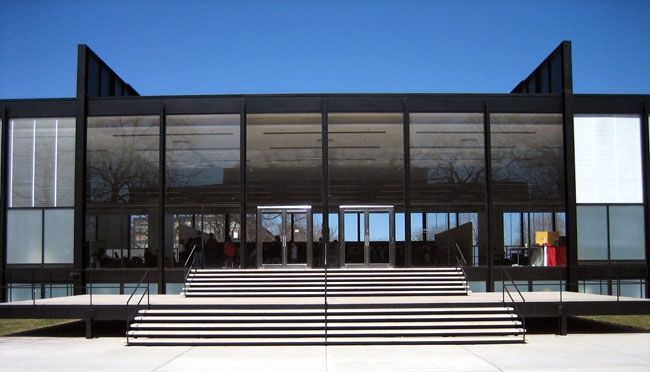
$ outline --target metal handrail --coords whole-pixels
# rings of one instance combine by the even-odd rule
[[[502,302],[505,307],[505,293],[507,293],[510,300],[513,304],[513,307],[518,316],[522,319],[523,335],[523,340],[525,343],[526,335],[526,330],[525,307],[525,299],[523,295],[510,275],[505,268],[503,268],[502,275]],[[521,310],[517,307],[515,300],[506,285],[504,276],[507,276],[507,278],[521,298],[522,301]]]
[[[146,271],[143,275],[141,279],[132,292],[129,298],[126,303],[126,330],[125,334],[127,339],[127,343],[128,345],[129,336],[128,332],[131,319],[135,316],[136,311],[140,309],[141,304],[145,294],[147,295],[147,309],[151,308],[150,307],[150,290],[149,275],[149,271]],[[146,277],[147,281],[147,285],[138,302],[135,306],[135,309],[130,313],[129,308],[130,302],[133,297],[142,284]]]
[[[189,275],[190,275],[194,266],[194,262],[192,262],[192,264],[188,267],[186,272],[184,273],[184,277],[183,284],[187,283]],[[186,267],[192,257],[197,246],[198,245],[194,245],[190,252],[190,253],[184,264],[184,267]],[[184,293],[185,289],[183,289]]]
[[[460,268],[464,278],[467,280],[468,276],[465,270],[465,265],[467,265],[467,262],[459,247],[458,243],[454,243],[456,248],[456,250],[458,253],[456,256],[457,263],[457,267]],[[465,292],[467,295],[468,291],[468,286],[466,282],[465,288]]]
[[[190,260],[193,256],[193,254],[197,246],[198,245],[194,245],[191,250],[190,253],[187,258],[183,266],[186,267]]]

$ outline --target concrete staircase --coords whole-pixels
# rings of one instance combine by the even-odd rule
[[[462,273],[455,269],[375,269],[371,270],[328,270],[327,277],[327,303],[325,295],[325,272],[318,270],[232,271],[218,270],[197,270],[189,276],[184,291],[185,297],[195,297],[200,305],[188,303],[166,308],[141,309],[131,321],[127,335],[128,345],[354,345],[417,344],[524,343],[525,330],[513,308],[496,304],[475,303],[470,301],[445,301],[443,296],[468,297],[467,285]],[[432,301],[410,301],[414,296],[430,296]],[[246,303],[234,303],[237,297],[246,297]]]
[[[432,269],[399,269],[327,270],[327,277],[324,270],[270,270],[266,271],[254,270],[194,270],[189,273],[183,292],[186,297],[265,297],[270,296],[293,297],[312,296],[323,297],[326,290],[328,296],[419,296],[466,295],[468,291],[467,283],[461,270],[456,268],[434,268]]]

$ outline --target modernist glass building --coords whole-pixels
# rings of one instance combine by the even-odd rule
[[[499,291],[504,267],[516,281],[531,290],[557,290],[557,283],[573,291],[647,297],[648,274],[649,108],[649,95],[574,95],[570,42],[564,42],[509,94],[316,94],[186,96],[141,97],[84,44],[79,46],[77,97],[68,99],[1,100],[2,128],[0,224],[3,301],[32,298],[26,283],[36,283],[39,298],[86,293],[123,293],[147,271],[155,278],[158,294],[180,292],[190,249],[196,245],[194,265],[265,270],[288,268],[315,270],[327,267],[340,269],[456,266],[460,250],[473,291]],[[228,238],[235,243],[237,254],[231,262],[223,253]]]

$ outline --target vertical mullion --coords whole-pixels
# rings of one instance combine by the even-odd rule
[[[247,168],[246,153],[247,150],[246,143],[247,132],[246,127],[247,123],[246,114],[246,100],[244,97],[242,100],[240,112],[240,192],[240,245],[239,250],[240,262],[243,268],[248,267],[246,251],[247,241],[247,215],[246,210],[247,206],[246,189],[247,182],[246,175],[246,166]],[[257,266],[261,267],[261,259],[262,253],[259,249],[257,252],[257,257],[259,257]],[[257,227],[257,220],[260,214],[256,213],[256,229]]]
[[[31,208],[35,207],[35,183],[36,161],[36,118],[33,122],[32,143],[32,169],[31,192]]]
[[[404,248],[405,252],[404,263],[405,267],[412,267],[412,254],[411,231],[411,183],[410,160],[410,118],[406,98],[403,98],[403,130],[404,164],[404,223],[405,237]],[[394,209],[393,211],[393,220],[394,218]],[[395,259],[392,256],[391,259]]]
[[[59,121],[57,118],[55,121],[55,128],[54,151],[54,172],[53,179],[54,177],[53,188],[53,206],[56,207],[57,205],[57,194],[58,172],[58,139]]]
[[[159,252],[158,268],[159,272],[158,281],[158,294],[166,294],[166,286],[165,269],[166,253],[165,234],[166,220],[165,201],[166,179],[165,175],[166,163],[166,110],[164,104],[161,108],[159,120],[159,176],[158,180],[159,184],[159,196],[158,194],[159,204],[158,212],[159,220],[159,232],[158,236]]]
[[[493,241],[492,220],[493,216],[492,203],[492,184],[491,149],[491,135],[490,131],[491,125],[490,115],[488,103],[484,101],[484,161],[486,173],[486,186],[485,184],[486,196],[485,204],[487,219],[487,239],[483,239],[487,242],[487,248],[488,282],[488,291],[494,291],[494,281],[496,276],[494,270],[492,248]]]
[[[321,126],[321,133],[322,139],[321,144],[321,162],[322,166],[321,181],[321,194],[323,222],[322,229],[322,239],[323,243],[322,250],[323,264],[326,268],[328,264],[327,254],[330,236],[329,217],[329,166],[328,143],[329,139],[328,132],[328,123],[327,102],[324,97],[322,101]]]

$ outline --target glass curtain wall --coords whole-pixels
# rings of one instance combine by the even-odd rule
[[[328,118],[328,134],[329,206],[331,212],[336,212],[340,205],[367,205],[371,206],[384,205],[394,206],[395,214],[404,213],[404,170],[403,113],[329,113]],[[402,237],[402,241],[396,241],[394,263],[398,266],[405,266],[404,235],[403,231],[398,236]],[[347,221],[337,221],[346,224],[344,239],[360,239],[363,235],[363,226],[358,222],[352,230]],[[338,241],[332,244],[332,253],[338,249]],[[363,219],[360,214],[357,219]],[[337,226],[330,224],[330,228]]]
[[[487,238],[478,232],[486,230],[479,228],[487,223],[485,205],[486,201],[483,114],[477,113],[410,113],[410,158],[412,219],[411,226],[411,235],[413,250],[413,266],[445,266],[456,265],[457,251],[461,251],[467,264],[471,266],[487,265],[486,256]]]
[[[225,261],[224,248],[227,237],[239,246],[240,233],[240,115],[170,115],[166,117],[165,198],[165,267],[183,267],[192,263],[207,268],[223,267]],[[195,253],[190,257],[193,248]]]
[[[161,225],[159,205],[159,116],[115,116],[113,117],[89,117],[87,128],[86,211],[85,232],[85,257],[89,268],[133,267],[156,267],[161,250],[159,231]]]
[[[257,223],[257,206],[312,206],[314,217],[320,224],[314,224],[315,235],[308,239],[317,239],[316,235],[322,235],[322,192],[321,188],[322,170],[322,113],[293,113],[291,114],[247,114],[246,164],[247,182],[246,191],[247,195],[246,208],[247,237],[246,241],[247,266],[255,268],[257,260],[257,240],[261,238],[263,247],[272,245],[276,236],[274,232],[281,230],[277,219]],[[314,262],[307,265],[316,265],[322,261],[319,244],[312,244]],[[294,219],[292,231],[303,223]],[[262,226],[261,231],[257,231],[257,226]]]
[[[562,114],[516,114],[494,113],[490,117],[493,195],[495,233],[502,231],[502,235],[496,234],[495,239],[494,265],[502,265],[553,266],[558,265],[566,265],[566,244],[564,155]]]
[[[31,118],[10,120],[8,138],[9,148],[7,232],[7,264],[72,264],[74,256],[73,232],[74,180],[75,158],[75,118]]]
[[[578,259],[583,262],[593,261],[605,262],[616,260],[645,260],[645,222],[643,208],[643,187],[641,124],[639,116],[603,115],[576,115],[574,121],[578,244]]]

